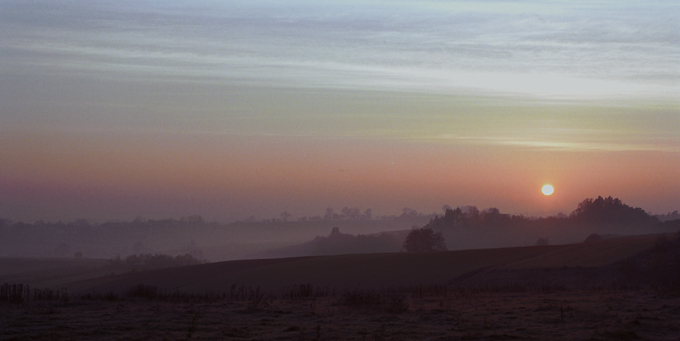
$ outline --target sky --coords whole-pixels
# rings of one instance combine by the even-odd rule
[[[327,207],[371,208],[376,215],[398,214],[405,206],[425,213],[440,212],[443,205],[497,207],[501,212],[542,216],[570,212],[585,198],[610,195],[655,214],[680,209],[680,26],[680,5],[675,1],[324,1],[6,1],[0,2],[0,217],[28,222],[85,219],[100,221],[179,217],[198,214],[210,221],[230,222],[254,216],[258,219],[276,217],[285,210],[295,217],[321,215]],[[556,192],[548,198],[540,193],[543,184],[552,184]]]

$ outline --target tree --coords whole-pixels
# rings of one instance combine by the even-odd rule
[[[323,220],[333,220],[334,213],[334,209],[332,208],[326,208],[325,214],[323,218]]]
[[[635,224],[654,224],[659,220],[647,214],[643,209],[631,207],[623,203],[620,199],[611,197],[604,198],[600,196],[596,199],[588,198],[579,203],[577,209],[570,214],[570,218],[583,223],[598,224],[628,225]]]
[[[441,232],[436,233],[430,229],[424,228],[415,228],[407,236],[403,244],[404,250],[408,252],[422,252],[443,251],[447,250],[446,244]]]
[[[370,208],[368,208],[363,215],[363,219],[368,220],[372,220],[372,209]],[[677,211],[676,212],[677,214]]]
[[[349,207],[344,207],[341,211],[341,212],[345,219],[356,219],[360,216],[360,212],[359,208]]]

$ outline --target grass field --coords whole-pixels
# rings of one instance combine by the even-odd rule
[[[403,295],[403,309],[396,311],[348,304],[343,296],[292,300],[274,299],[254,309],[251,301],[216,300],[212,301],[196,300],[174,301],[142,299],[96,300],[79,299],[66,302],[0,305],[1,339],[6,340],[279,340],[634,340],[677,340],[680,334],[680,295],[671,295],[648,290],[594,290],[596,291],[464,292],[449,291],[447,295]]]

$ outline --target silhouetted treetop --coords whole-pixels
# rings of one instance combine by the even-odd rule
[[[400,242],[388,233],[384,233],[371,235],[355,235],[342,233],[338,227],[333,227],[330,234],[326,237],[318,236],[308,243],[302,246],[309,254],[316,255],[349,254],[383,252],[395,252],[399,250]]]
[[[454,209],[446,208],[443,217],[435,216],[426,227],[437,230],[461,226],[492,226],[507,225],[511,223],[511,220],[516,219],[514,216],[500,213],[499,209],[491,207],[480,212],[476,206],[467,206],[463,207],[458,207]]]
[[[444,231],[448,234],[455,230],[464,233],[481,229],[501,229],[505,231],[521,229],[545,230],[552,231],[568,229],[573,231],[578,228],[590,228],[600,232],[621,232],[632,233],[631,228],[639,228],[638,232],[647,232],[652,227],[666,231],[673,230],[673,223],[660,223],[658,218],[650,215],[640,208],[635,208],[627,205],[617,198],[600,196],[595,199],[591,198],[586,199],[579,203],[576,209],[568,216],[561,213],[551,217],[526,217],[522,215],[503,214],[496,208],[491,207],[480,211],[476,206],[462,206],[452,209],[448,206],[443,207],[445,211],[443,216],[436,216],[424,227],[437,231]]]
[[[128,256],[124,261],[119,257],[109,260],[109,266],[115,268],[128,268],[132,270],[143,270],[158,269],[176,267],[188,266],[201,264],[206,262],[195,258],[191,254],[187,254],[174,256],[163,254],[136,254]]]
[[[581,222],[597,224],[619,224],[624,225],[646,223],[656,223],[657,219],[649,215],[642,208],[634,208],[622,203],[621,199],[609,197],[604,198],[600,196],[596,199],[588,198],[579,203],[577,209],[570,214],[570,218]]]
[[[430,229],[426,228],[421,228],[417,229],[413,229],[408,235],[403,245],[404,250],[408,252],[420,252],[443,251],[447,251],[446,243],[440,231],[436,233]]]
[[[655,215],[656,218],[663,222],[665,221],[674,220],[680,220],[680,214],[677,209],[671,213]]]

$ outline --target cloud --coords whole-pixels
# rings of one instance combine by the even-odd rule
[[[282,86],[459,92],[470,91],[532,95],[553,98],[581,98],[625,96],[674,98],[679,91],[680,72],[675,65],[678,42],[679,27],[671,9],[649,5],[642,12],[635,6],[621,6],[614,10],[603,4],[581,8],[560,4],[503,3],[504,11],[468,2],[401,2],[398,7],[375,1],[365,5],[301,2],[284,5],[273,2],[256,2],[252,4],[204,2],[193,6],[168,3],[129,4],[118,6],[87,4],[7,3],[3,5],[3,22],[0,26],[4,38],[0,50],[7,57],[2,64],[7,69],[37,72],[81,72],[91,76],[131,79],[155,77],[160,79],[259,84],[265,86]]]
[[[599,139],[593,138],[584,140],[570,139],[560,139],[560,137],[542,139],[534,138],[523,138],[504,136],[486,136],[478,137],[445,135],[436,137],[435,139],[455,141],[470,144],[491,145],[508,146],[526,148],[548,151],[583,152],[629,152],[650,151],[659,152],[680,153],[680,141],[655,141],[651,139],[645,140],[633,140],[621,138],[617,139]]]

